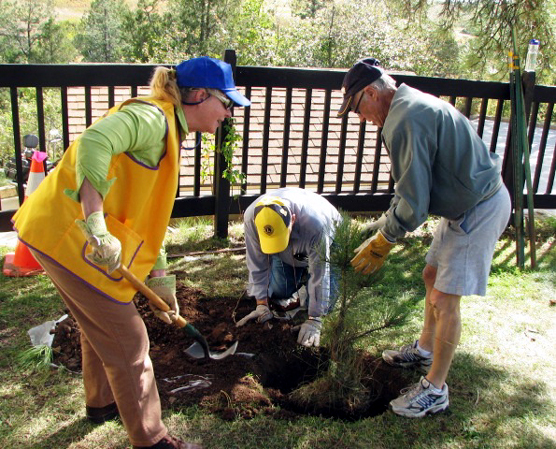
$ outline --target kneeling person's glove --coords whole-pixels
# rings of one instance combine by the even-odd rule
[[[146,285],[150,288],[162,299],[167,303],[171,310],[169,312],[165,312],[155,306],[149,302],[149,306],[155,315],[155,316],[168,324],[172,324],[176,319],[179,314],[179,308],[176,296],[176,279],[175,275],[170,275],[168,276],[152,277],[147,280]]]
[[[103,266],[107,266],[107,273],[111,273],[120,266],[122,249],[120,241],[108,232],[103,212],[99,211],[90,214],[86,220],[75,220],[76,223],[83,233],[94,251],[86,255],[87,259],[97,265]]]
[[[320,337],[322,325],[321,319],[317,317],[310,317],[300,326],[299,335],[298,333],[297,343],[303,346],[308,347],[314,346],[317,347],[320,345]]]
[[[273,318],[273,315],[268,306],[264,305],[258,305],[254,311],[247,315],[236,323],[236,328],[245,325],[249,321],[255,319],[257,320],[257,322],[262,324],[269,320]]]
[[[395,244],[386,239],[382,232],[378,231],[375,235],[364,242],[357,248],[353,251],[356,253],[355,257],[351,260],[351,264],[354,268],[356,272],[362,272],[362,274],[372,274],[381,268],[388,254]]]

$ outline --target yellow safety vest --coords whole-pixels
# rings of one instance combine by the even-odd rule
[[[107,179],[117,178],[104,200],[104,210],[107,227],[110,233],[120,240],[122,247],[122,261],[138,279],[144,279],[153,267],[164,238],[178,186],[180,137],[174,107],[171,103],[148,97],[131,99],[110,109],[105,116],[115,112],[129,102],[145,102],[159,108],[165,115],[167,123],[166,147],[157,167],[148,167],[136,160],[128,152],[112,156]],[[76,190],[76,156],[79,143],[78,139],[71,144],[58,165],[26,200],[14,216],[14,227],[17,231],[19,239],[27,245],[52,259],[112,300],[123,303],[129,303],[136,292],[133,286],[116,272],[109,275],[103,267],[96,266],[84,256],[92,249],[75,223],[75,219],[84,219],[81,205],[64,194],[65,189]]]

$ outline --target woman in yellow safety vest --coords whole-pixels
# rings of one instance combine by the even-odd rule
[[[151,96],[130,99],[112,108],[71,144],[56,169],[47,176],[14,216],[14,225],[20,240],[28,246],[51,279],[80,327],[87,418],[96,423],[101,423],[120,415],[133,447],[172,448],[198,447],[170,436],[161,419],[161,407],[149,353],[149,341],[145,326],[132,301],[136,289],[115,270],[123,264],[140,280],[149,276],[147,284],[170,305],[170,313],[154,309],[155,315],[169,324],[179,311],[175,294],[175,276],[167,276],[163,241],[178,187],[181,143],[186,134],[194,132],[214,133],[223,121],[230,117],[232,106],[249,106],[251,102],[236,90],[230,65],[216,59],[201,57],[184,61],[174,68],[157,67],[150,82]]]

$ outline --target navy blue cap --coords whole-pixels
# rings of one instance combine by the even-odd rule
[[[342,85],[342,92],[344,95],[344,100],[340,109],[337,114],[337,116],[342,116],[349,112],[351,103],[355,94],[368,85],[380,78],[384,72],[384,70],[380,65],[380,61],[374,58],[365,58],[365,59],[358,60],[345,76]]]
[[[251,102],[247,98],[237,91],[233,78],[231,65],[225,62],[205,56],[191,59],[182,62],[176,66],[177,83],[179,87],[200,88],[211,88],[220,90],[238,106],[250,106]]]

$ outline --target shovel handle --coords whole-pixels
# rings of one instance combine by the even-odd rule
[[[119,265],[121,266],[116,270],[139,291],[145,296],[146,296],[150,303],[162,311],[167,312],[171,310],[167,303],[162,299],[151,289],[143,282],[139,279],[123,265]],[[186,320],[178,314],[174,324],[181,328],[186,326],[188,324]]]

